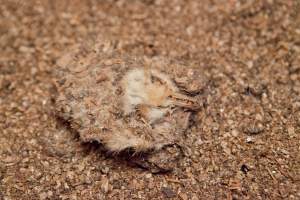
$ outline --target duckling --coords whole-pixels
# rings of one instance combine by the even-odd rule
[[[96,141],[102,144],[108,151],[116,153],[131,149],[135,152],[141,152],[158,151],[165,146],[173,143],[181,137],[188,127],[190,116],[201,107],[199,101],[196,96],[192,96],[187,93],[180,90],[175,81],[174,73],[170,72],[164,73],[170,69],[176,70],[176,65],[166,59],[161,58],[154,60],[150,58],[125,56],[113,51],[106,51],[99,45],[92,48],[80,48],[64,57],[58,63],[58,79],[57,83],[58,93],[56,100],[56,112],[60,117],[69,122],[71,127],[77,131],[84,142],[89,142]]]

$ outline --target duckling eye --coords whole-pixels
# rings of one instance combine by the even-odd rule
[[[157,82],[161,85],[165,84],[164,83],[160,78],[155,76],[151,75],[150,80],[151,78],[151,83]]]
[[[152,84],[155,80],[155,77],[151,74],[150,79]]]

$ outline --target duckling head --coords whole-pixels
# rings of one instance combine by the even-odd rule
[[[123,105],[124,113],[129,114],[137,110],[141,113],[141,115],[151,123],[161,118],[172,108],[179,107],[191,110],[195,110],[199,108],[199,102],[194,98],[186,95],[181,92],[169,76],[155,69],[150,69],[136,68],[127,72],[123,79],[122,83],[124,88]]]

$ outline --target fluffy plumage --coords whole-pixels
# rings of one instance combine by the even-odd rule
[[[182,82],[180,89],[174,81],[176,72],[183,71],[182,76],[184,76],[184,71],[181,66],[175,64],[165,59],[158,58],[154,59],[144,58],[139,59],[121,55],[112,51],[107,51],[101,45],[94,48],[80,48],[76,51],[63,57],[59,62],[57,87],[59,92],[56,103],[58,115],[64,119],[70,122],[72,128],[78,131],[82,140],[88,142],[93,141],[97,141],[105,146],[109,151],[116,152],[120,152],[127,149],[132,149],[137,152],[142,152],[152,150],[160,150],[163,146],[176,142],[187,128],[191,111],[199,108],[200,104],[196,97],[192,97],[182,92]]]

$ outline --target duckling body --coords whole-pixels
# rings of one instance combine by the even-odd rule
[[[104,52],[102,48],[94,49],[96,48],[85,49],[83,48],[72,54],[67,55],[59,63],[57,89],[58,87],[58,95],[56,103],[57,112],[60,117],[70,122],[71,127],[79,133],[81,139],[86,142],[97,141],[105,146],[108,151],[115,152],[120,152],[128,149],[132,149],[137,152],[146,152],[160,149],[166,145],[174,143],[183,133],[187,129],[192,111],[199,109],[200,104],[197,98],[185,94],[179,89],[174,81],[174,74],[170,73],[165,73],[166,69],[172,68],[172,64],[164,59],[160,59],[152,60],[144,57],[139,59],[122,55],[112,52]]]

